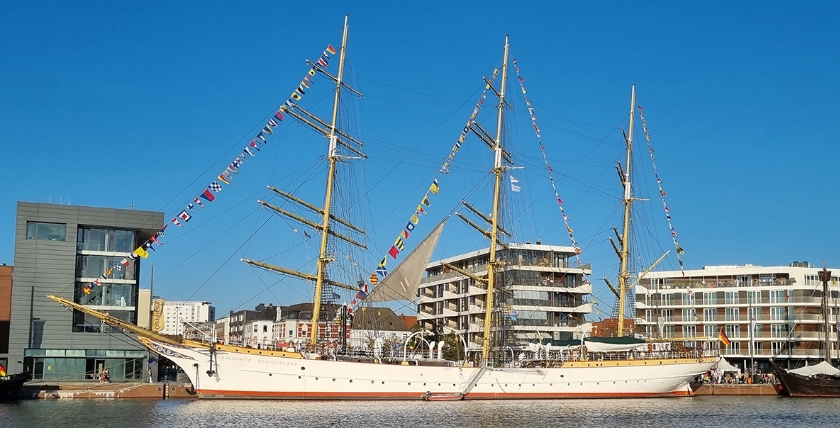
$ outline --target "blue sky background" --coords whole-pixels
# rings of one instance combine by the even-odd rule
[[[836,123],[840,116],[840,4],[828,1],[806,2],[601,2],[249,2],[241,6],[222,2],[35,2],[8,4],[0,18],[0,149],[5,169],[5,189],[0,195],[0,262],[13,264],[15,202],[19,200],[155,210],[174,216],[228,164],[290,94],[308,69],[303,59],[315,59],[327,44],[340,45],[343,14],[351,14],[347,80],[365,95],[351,112],[369,155],[363,180],[372,207],[368,220],[375,255],[387,251],[459,134],[483,86],[481,78],[500,65],[505,34],[511,35],[511,56],[519,61],[572,227],[596,278],[615,275],[616,265],[608,240],[621,196],[613,165],[622,157],[621,126],[625,127],[631,86],[634,82],[653,138],[657,165],[688,268],[729,264],[784,265],[796,260],[838,266],[837,140]],[[269,182],[286,189],[322,166],[311,161],[326,150],[323,140],[288,119],[270,145],[245,166],[232,185],[184,228],[168,233],[163,246],[143,263],[156,269],[155,293],[171,300],[200,298],[214,302],[220,314],[264,302],[287,304],[307,300],[307,286],[247,268],[237,260],[244,256],[304,269],[316,250],[288,223],[271,217],[255,204]],[[569,246],[518,88],[511,86],[514,110],[507,137],[518,142],[523,192],[509,195],[513,204],[523,208],[521,238]],[[459,154],[452,173],[441,178],[441,190],[424,227],[441,218],[485,175],[492,159],[486,148],[473,137]],[[644,209],[654,217],[649,236],[665,250],[672,248],[658,195],[649,188],[653,175],[643,156],[636,167],[639,196],[654,195]],[[449,226],[435,257],[445,257],[482,247],[482,241],[459,226]],[[321,77],[306,98],[317,110],[327,103],[329,83]],[[593,279],[601,312],[608,312],[612,300],[600,281]],[[300,250],[284,254],[280,248],[291,242]],[[675,259],[661,265],[676,270]],[[484,123],[493,116],[485,106]],[[320,206],[322,196],[307,198]],[[639,128],[636,143],[645,143]]]

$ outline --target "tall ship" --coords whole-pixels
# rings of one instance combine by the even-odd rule
[[[831,272],[824,268],[817,274],[823,286],[823,295],[821,303],[823,322],[824,341],[823,348],[826,358],[818,364],[789,370],[782,367],[774,360],[770,361],[779,383],[775,389],[779,395],[802,397],[840,397],[840,371],[831,364],[831,349],[829,332],[832,331],[829,327],[829,299],[831,295],[831,289],[829,285],[831,278]]]
[[[137,335],[144,345],[175,363],[188,376],[199,398],[248,398],[326,400],[349,399],[378,400],[405,399],[409,400],[518,399],[655,397],[690,396],[689,381],[715,366],[719,357],[706,349],[684,349],[628,337],[579,340],[565,344],[562,351],[540,343],[522,351],[515,361],[505,356],[509,348],[500,342],[499,325],[505,314],[505,283],[501,280],[506,263],[499,254],[516,246],[507,240],[508,232],[500,223],[503,194],[509,183],[516,183],[509,172],[514,166],[504,144],[504,122],[508,104],[506,89],[511,72],[507,37],[501,64],[484,83],[486,92],[496,96],[495,129],[486,130],[474,120],[485,98],[481,98],[443,168],[457,153],[467,132],[475,133],[492,154],[490,213],[484,214],[470,207],[488,226],[473,225],[489,239],[485,262],[480,269],[459,269],[485,292],[479,344],[465,343],[455,358],[410,358],[382,348],[379,339],[373,342],[371,352],[354,352],[345,345],[346,334],[342,331],[337,342],[334,329],[316,324],[338,307],[340,320],[354,307],[359,317],[369,302],[410,301],[416,298],[426,267],[446,224],[445,218],[392,270],[386,262],[396,258],[428,205],[428,191],[404,232],[369,277],[338,266],[341,261],[358,268],[359,253],[367,249],[359,237],[366,231],[341,217],[348,212],[339,203],[355,204],[358,200],[345,194],[358,188],[337,175],[342,166],[365,159],[361,142],[339,127],[339,110],[343,93],[354,90],[346,85],[344,74],[348,29],[346,17],[340,48],[327,50],[339,60],[336,74],[328,73],[325,58],[310,63],[312,77],[319,73],[335,83],[331,118],[324,120],[290,100],[279,111],[322,134],[328,142],[326,184],[321,207],[280,189],[270,189],[295,207],[296,213],[261,200],[262,205],[313,230],[312,239],[317,240],[318,254],[312,274],[249,259],[243,261],[254,266],[313,283],[312,326],[301,339],[284,347],[263,348],[170,337],[147,330],[58,296],[49,296],[63,305],[88,314]],[[336,296],[345,291],[357,294],[350,306],[336,304]],[[628,172],[623,178],[627,216],[632,197]],[[621,296],[625,295],[630,277],[624,264],[619,280]],[[632,143],[635,90],[630,108],[630,135],[627,140],[628,158]],[[439,189],[436,178],[428,190],[435,195]],[[339,244],[347,245],[353,250],[341,250]],[[625,219],[625,241],[629,226]]]

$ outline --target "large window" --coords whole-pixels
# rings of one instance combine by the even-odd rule
[[[44,240],[51,241],[66,241],[66,224],[50,223],[27,222],[26,239]]]
[[[84,305],[99,306],[134,306],[134,298],[133,291],[135,286],[132,284],[112,284],[104,283],[93,287],[90,294],[84,293],[83,288],[88,283],[76,283],[75,301],[80,304]]]
[[[129,253],[135,249],[135,236],[134,231],[80,227],[78,230],[77,245],[78,250],[107,251]]]
[[[135,268],[133,260],[128,260],[128,266],[123,266],[119,263],[123,260],[123,257],[104,256],[94,255],[77,255],[76,260],[76,274],[77,278],[98,278],[111,268],[111,272],[106,279],[118,279],[135,280]],[[119,270],[114,267],[119,265]]]

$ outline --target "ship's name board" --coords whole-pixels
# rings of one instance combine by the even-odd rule
[[[296,366],[299,364],[297,362],[282,360],[284,359],[275,359],[259,358],[255,360],[251,357],[243,356],[219,356],[218,359],[221,360],[235,361],[246,362],[252,362],[258,364],[285,365],[292,366]]]

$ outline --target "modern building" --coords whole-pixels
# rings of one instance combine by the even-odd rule
[[[593,310],[588,297],[593,289],[590,282],[584,280],[584,276],[591,275],[591,265],[575,266],[575,247],[525,243],[521,244],[509,244],[508,249],[499,249],[496,256],[503,265],[499,273],[494,300],[502,308],[493,324],[494,342],[500,346],[525,347],[529,342],[573,339],[589,333],[591,326],[584,318]],[[470,349],[481,348],[485,319],[486,286],[444,265],[449,264],[478,276],[486,275],[489,258],[489,247],[478,251],[460,255],[429,264],[418,291],[418,323],[427,330],[440,326],[445,334],[453,333],[464,336]]]
[[[731,343],[727,346],[721,345],[721,354],[740,369],[749,369],[755,362],[755,369],[764,372],[770,371],[769,360],[773,358],[790,368],[802,365],[809,359],[814,364],[824,356],[823,342],[826,332],[822,310],[823,287],[817,274],[821,270],[805,262],[794,262],[787,266],[764,267],[752,265],[708,266],[697,270],[675,271],[649,272],[636,288],[636,330],[647,337],[686,338],[686,346],[697,347],[702,339],[717,342],[721,331]],[[838,292],[837,275],[840,269],[835,269],[830,284],[828,319],[832,358],[838,358]]]
[[[164,327],[159,333],[167,335],[172,335],[181,336],[185,332],[185,323],[203,323],[215,321],[215,308],[210,302],[204,301],[165,301],[163,305],[163,311]]]
[[[46,296],[53,294],[107,313],[130,323],[138,323],[138,300],[141,258],[130,259],[132,252],[160,229],[164,223],[163,213],[157,212],[36,203],[18,202],[15,228],[14,264],[8,353],[0,355],[9,362],[10,373],[31,369],[36,379],[69,380],[92,379],[95,373],[107,367],[113,380],[142,379],[148,352],[131,336],[79,311],[69,311]],[[98,282],[89,295],[83,291],[84,286]],[[111,269],[119,264],[121,269]]]

